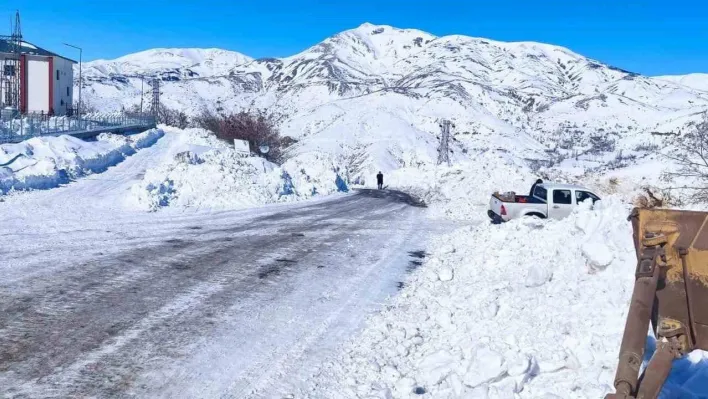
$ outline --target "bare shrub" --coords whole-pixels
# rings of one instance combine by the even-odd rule
[[[264,112],[259,110],[250,112],[242,111],[238,113],[226,114],[216,114],[206,111],[194,120],[196,125],[205,129],[213,132],[217,138],[232,143],[235,139],[248,141],[251,152],[258,154],[260,153],[259,147],[264,144],[268,146],[269,150],[267,154],[263,154],[266,159],[275,162],[280,162],[284,145],[278,129],[273,118]]]
[[[687,192],[690,200],[696,202],[708,202],[708,114],[704,113],[702,121],[694,125],[690,131],[676,137],[672,142],[676,147],[675,151],[667,152],[662,155],[679,165],[677,169],[665,172],[666,179],[681,179],[691,181],[690,186],[675,187],[672,189],[681,189]]]
[[[655,144],[647,143],[639,143],[634,149],[634,151],[642,152],[655,152],[660,149],[659,145]]]
[[[162,105],[159,106],[157,117],[157,122],[163,124],[170,126],[176,127],[182,129],[188,127],[189,123],[189,119],[184,112],[173,109],[168,108]]]
[[[83,98],[80,103],[77,99],[72,105],[72,108],[70,114],[74,114],[79,112],[83,115],[94,113],[98,113],[98,108],[92,103],[88,99]]]
[[[281,140],[282,148],[285,149],[297,143],[299,141],[289,136],[283,136]]]
[[[156,122],[162,124],[182,129],[187,128],[190,124],[190,119],[184,112],[177,110],[168,108],[160,103],[157,116]],[[125,114],[142,115],[152,115],[152,110],[148,108],[143,108],[141,113],[140,104],[135,104],[130,107],[122,110]]]
[[[589,140],[591,147],[588,151],[588,153],[593,154],[599,154],[607,152],[611,152],[615,151],[615,140],[611,138],[606,134],[598,134],[589,137]]]

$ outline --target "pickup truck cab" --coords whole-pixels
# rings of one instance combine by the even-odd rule
[[[531,196],[518,195],[508,196],[503,196],[497,193],[492,194],[489,205],[488,215],[493,222],[498,223],[525,216],[532,216],[543,218],[561,219],[569,215],[579,203],[587,199],[591,199],[593,204],[601,198],[588,189],[581,186],[565,184],[544,183],[536,186]]]

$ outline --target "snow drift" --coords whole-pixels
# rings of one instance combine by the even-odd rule
[[[526,194],[532,184],[537,178],[527,166],[517,158],[504,152],[491,150],[472,154],[475,161],[461,162],[451,166],[426,164],[419,167],[400,168],[384,176],[385,186],[412,194],[430,205],[429,217],[470,221],[486,221],[488,218],[485,211],[491,192],[514,190],[519,193]]]
[[[99,135],[96,141],[87,142],[67,135],[55,137],[37,137],[15,144],[0,144],[0,194],[5,194],[10,191],[53,188],[89,174],[103,172],[109,167],[117,164],[140,149],[153,145],[164,133],[159,129],[153,129],[131,136],[104,134]]]
[[[203,129],[189,129],[183,130],[166,128],[171,133],[180,136],[169,150],[163,163],[147,171],[142,180],[131,188],[131,200],[138,208],[153,211],[167,206],[224,209],[246,208],[269,203],[294,201],[310,198],[319,194],[323,195],[348,191],[346,175],[333,159],[325,155],[311,153],[288,160],[280,166],[256,156],[241,156],[231,145],[217,139],[209,132]]]
[[[595,210],[586,205],[566,219],[560,221],[529,219],[515,220],[502,225],[481,224],[435,239],[424,265],[415,272],[387,310],[373,318],[362,336],[346,347],[341,357],[323,367],[312,381],[319,389],[326,388],[328,397],[413,398],[417,393],[427,393],[436,398],[522,398],[557,397],[598,398],[610,390],[628,301],[631,294],[635,261],[630,224],[625,220],[630,207],[612,196],[597,203]]]

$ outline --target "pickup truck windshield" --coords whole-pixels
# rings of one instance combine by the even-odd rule
[[[543,187],[537,186],[534,191],[534,197],[547,201],[547,190]]]

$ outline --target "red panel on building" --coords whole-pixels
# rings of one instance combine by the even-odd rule
[[[20,81],[20,113],[26,113],[27,109],[27,62],[26,55],[20,55],[20,69],[19,73]]]
[[[49,95],[48,102],[49,100],[48,107],[48,115],[54,115],[53,103],[54,95],[54,74],[53,57],[48,57],[48,61],[49,85],[48,91]]]

